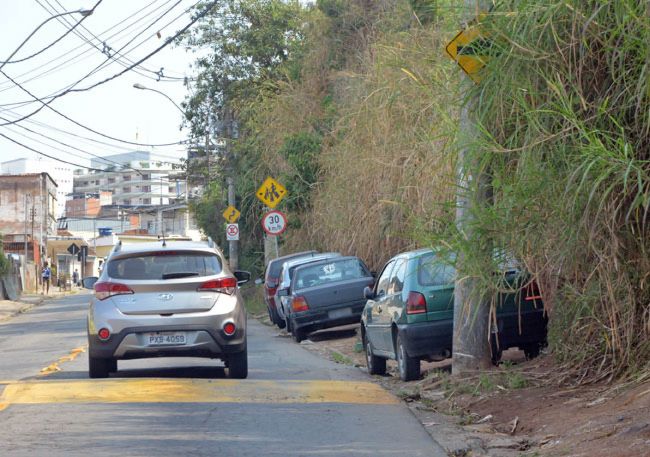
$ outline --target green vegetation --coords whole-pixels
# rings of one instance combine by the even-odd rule
[[[579,382],[617,378],[650,369],[650,268],[647,217],[650,206],[649,166],[650,84],[648,65],[650,27],[647,5],[634,0],[498,0],[480,26],[493,45],[482,83],[462,85],[460,69],[442,51],[459,27],[461,9],[455,0],[320,0],[308,8],[294,0],[228,0],[221,3],[182,43],[206,51],[198,61],[199,76],[186,103],[188,124],[200,145],[206,130],[229,139],[226,153],[216,159],[209,190],[195,207],[201,227],[217,239],[223,238],[220,213],[225,206],[224,177],[235,175],[242,230],[241,264],[252,271],[261,270],[262,233],[259,222],[263,209],[253,193],[268,174],[278,178],[290,191],[280,209],[288,213],[291,228],[282,240],[284,252],[307,248],[334,250],[362,256],[374,270],[398,251],[428,245],[444,246],[466,257],[461,276],[475,278],[484,298],[494,305],[501,284],[494,285],[495,249],[520,260],[540,286],[550,318],[550,349],[567,370],[566,382]],[[471,238],[455,224],[456,197],[463,194],[472,200],[483,193],[471,212]],[[467,105],[477,128],[472,134],[457,131],[462,107]],[[220,120],[237,119],[237,131],[215,132]],[[512,374],[505,387],[522,388],[527,382]],[[471,178],[467,187],[456,186],[458,168]],[[461,148],[466,162],[457,163]]]
[[[3,239],[1,233],[0,236],[0,276],[4,275],[9,272],[10,265],[9,261],[6,257],[4,253],[3,246]]]

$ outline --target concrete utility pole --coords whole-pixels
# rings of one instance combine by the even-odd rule
[[[491,358],[488,335],[489,313],[489,303],[480,300],[480,294],[475,291],[476,279],[465,277],[462,281],[456,280],[454,298],[454,327],[452,365],[452,374],[456,376],[490,367]],[[470,175],[472,167],[467,162],[467,154],[472,146],[472,141],[478,134],[472,115],[476,100],[471,100],[463,105],[460,118],[460,134],[463,147],[459,153],[458,186],[461,190],[457,197],[456,223],[461,233],[472,242],[476,236],[472,228],[472,205],[483,205],[488,203],[489,193],[489,184],[485,175],[481,173],[474,176]],[[491,2],[483,0],[465,0],[465,21],[469,22],[477,17],[480,12],[489,10]],[[457,267],[461,272],[465,258],[460,252],[457,259]],[[463,193],[463,189],[468,191],[473,186],[477,189],[477,195],[470,195]],[[462,84],[467,88],[474,83],[466,76]]]

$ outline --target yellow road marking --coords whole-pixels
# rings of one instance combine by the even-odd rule
[[[7,385],[0,399],[0,411],[12,404],[92,403],[265,403],[269,404],[306,403],[395,404],[400,403],[397,399],[378,385],[368,382],[333,381],[325,380],[306,381],[224,380],[186,379],[111,379],[98,381],[84,380],[68,381],[60,380],[50,381],[18,382]]]
[[[59,364],[64,362],[68,362],[73,360],[77,358],[80,354],[86,352],[87,345],[85,345],[80,347],[73,349],[68,355],[61,357],[55,362],[45,367],[40,370],[40,376],[46,376],[54,372],[62,371]]]

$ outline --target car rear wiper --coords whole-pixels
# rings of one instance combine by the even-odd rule
[[[186,277],[199,276],[200,275],[196,272],[175,272],[171,273],[167,273],[162,275],[162,279],[171,279],[182,278]]]

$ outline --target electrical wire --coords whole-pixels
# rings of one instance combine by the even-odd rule
[[[98,171],[100,172],[105,170],[90,167],[61,159],[52,156],[41,151],[37,150],[18,141],[13,139],[6,135],[0,132],[0,136],[22,147],[38,154],[59,162],[64,163],[93,171]]]
[[[124,67],[133,63],[128,57],[118,51],[114,51],[106,40],[103,41],[97,37],[88,29],[82,25],[81,28],[87,32],[103,46],[101,49],[94,42],[78,31],[75,34],[95,49],[106,55]],[[162,67],[160,71],[155,71],[147,68],[142,65],[138,65],[137,70],[135,68],[133,71],[146,78],[159,81],[163,78],[173,80],[184,80],[184,78],[168,77],[164,75]],[[59,17],[58,20],[63,24],[68,26],[72,25],[66,17]],[[52,12],[58,13],[59,11],[47,0],[43,0],[52,10]],[[38,0],[35,1],[48,12],[51,12]],[[172,8],[172,9],[179,4],[183,0],[179,0]],[[58,0],[54,0],[63,8],[64,8]],[[150,73],[154,76],[149,76],[151,75],[145,73]],[[126,64],[121,60],[123,59],[126,63]]]
[[[184,77],[165,76],[162,71],[164,68],[159,71],[152,70],[147,68],[142,64],[139,69],[153,74],[154,76],[142,75],[159,81],[163,78],[171,80],[185,80]],[[81,25],[81,29],[85,30],[92,38],[97,40],[100,44],[103,41],[95,35],[87,28],[83,25]],[[89,41],[81,32],[75,32],[75,34],[85,41],[94,46],[92,40]],[[127,56],[117,53],[121,57],[129,64],[133,63]],[[58,10],[53,6],[52,6],[48,0],[44,0],[52,9],[54,11],[58,13]],[[65,21],[67,25],[71,25],[66,17],[61,17],[58,19]],[[65,9],[59,0],[54,0],[64,11]],[[181,73],[171,71],[171,73]],[[95,46],[98,50],[100,49]]]
[[[97,7],[103,0],[99,0],[88,13],[85,14],[80,20],[75,23],[68,24],[66,17],[66,24],[71,25],[71,28],[67,29],[65,33],[57,38],[53,42],[36,52],[26,57],[20,59],[14,60],[0,61],[0,68],[7,64],[11,64],[23,62],[37,56],[51,48],[71,33],[87,19],[94,12]],[[57,15],[50,18],[50,19],[55,18],[59,21],[64,17],[65,11],[62,14],[56,11]],[[12,53],[13,56],[22,46],[21,44],[17,50]],[[34,31],[23,44],[35,33]]]
[[[157,53],[164,48],[192,25],[197,19],[195,18],[190,24],[180,31],[173,37],[169,38],[160,46],[143,58],[131,65],[124,68],[124,70],[104,80],[85,88],[75,89],[75,87],[83,81],[104,68],[109,65],[112,61],[110,56],[100,64],[80,79],[58,92],[44,97],[36,97],[30,94],[34,100],[24,103],[29,104],[35,101],[42,103],[43,105],[25,117],[30,117],[37,113],[54,100],[71,92],[81,92],[86,91],[120,76],[130,70]],[[143,30],[133,37],[117,51],[121,51],[132,43],[141,35],[174,9],[182,0],[178,0],[174,5],[164,12]],[[24,90],[22,86],[13,79],[8,77],[5,73],[1,73],[16,85]],[[183,12],[166,25],[165,27],[173,23],[187,12]],[[43,100],[49,100],[45,104]],[[206,15],[209,9],[204,12]],[[194,6],[199,3],[198,1]]]
[[[20,82],[24,84],[41,78],[67,67],[71,62],[76,61],[81,57],[92,52],[92,49],[87,49],[60,63],[57,62],[69,56],[69,54],[84,47],[85,43],[80,45],[61,55],[53,59],[48,63],[39,67],[34,68],[21,74],[15,78],[18,79],[31,74],[49,65],[53,65],[53,67],[45,70],[30,78]],[[100,35],[104,35],[117,27],[126,23],[124,27],[103,39],[104,41],[113,39],[121,35],[159,10],[173,0],[167,0],[161,5],[157,7],[152,11],[147,13],[142,17],[138,19],[134,18],[159,0],[154,0],[142,8],[114,25],[103,31]],[[8,87],[0,89],[1,92],[14,88],[7,80]],[[128,19],[134,19],[133,21],[129,23]],[[85,60],[85,56],[84,58],[80,60]]]

